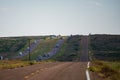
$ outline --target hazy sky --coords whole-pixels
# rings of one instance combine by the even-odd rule
[[[59,34],[63,35],[76,34],[87,34],[91,33],[98,34],[106,34],[104,33],[111,34],[120,34],[120,0],[0,0],[0,37],[5,36],[18,36],[37,35],[41,35],[54,34],[59,35]]]

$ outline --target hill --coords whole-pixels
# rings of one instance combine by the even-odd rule
[[[95,76],[94,76],[92,80],[119,80],[120,78],[120,35],[91,35],[89,36],[90,40],[90,45],[89,45],[90,47],[89,51],[91,63],[92,63],[90,69],[91,72],[92,70],[91,74],[92,72],[91,78],[94,75],[98,76],[96,79]]]
[[[29,48],[29,41],[30,39],[30,44],[34,43],[35,40],[42,39],[46,38],[48,36],[27,36],[23,37],[4,37],[0,38],[0,56],[3,56],[4,59],[14,59],[12,58],[16,56],[20,53],[18,52],[22,52],[26,50],[27,48],[28,46]]]
[[[120,62],[120,35],[90,35],[90,46],[92,58],[93,59],[105,60],[110,61],[118,61],[119,60]]]
[[[58,53],[51,58],[50,60],[61,61],[79,61],[80,57],[80,53],[81,47],[80,43],[81,39],[82,36],[78,35],[72,35],[70,36],[65,39],[63,44],[60,49]]]

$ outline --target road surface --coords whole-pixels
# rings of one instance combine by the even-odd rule
[[[87,65],[88,57],[88,39],[85,35],[85,37],[82,37],[81,44],[83,48],[82,49],[81,53],[80,53],[81,55],[80,62],[48,62],[35,65],[31,66],[24,67],[15,69],[8,70],[4,70],[0,71],[0,80],[86,80],[86,73],[85,73]]]
[[[81,48],[81,52],[80,56],[81,54],[80,61],[84,62],[88,62],[89,58],[88,59],[89,56],[88,55],[89,49],[88,51],[89,38],[88,36],[82,36],[82,38],[80,43],[82,50]]]

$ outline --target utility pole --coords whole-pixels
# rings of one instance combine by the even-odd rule
[[[30,49],[30,39],[28,39],[29,41],[29,62],[31,60]]]

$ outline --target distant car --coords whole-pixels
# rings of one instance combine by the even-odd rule
[[[43,57],[47,57],[47,54],[44,54]]]
[[[36,58],[36,61],[41,61],[43,59],[39,58]]]
[[[31,47],[27,47],[27,50],[31,49],[29,48]]]
[[[54,47],[58,48],[59,46],[59,44],[55,44],[57,45]]]
[[[3,56],[0,56],[0,60],[3,60]]]
[[[42,56],[40,54],[36,59],[36,61],[41,61],[42,60]]]
[[[21,52],[19,52],[19,55],[22,56],[24,54]]]
[[[34,40],[35,45],[37,42],[37,40]]]
[[[47,53],[47,57],[50,57],[49,53],[48,55]]]

